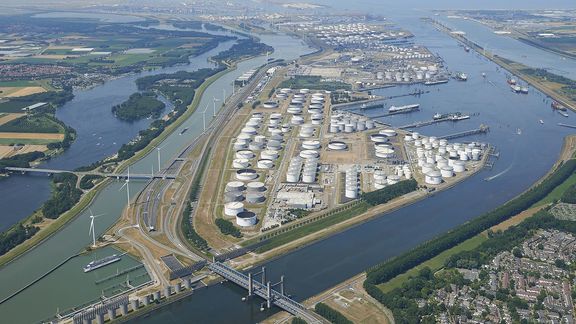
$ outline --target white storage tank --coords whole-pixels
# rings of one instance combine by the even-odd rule
[[[314,150],[304,150],[300,152],[299,156],[305,159],[319,158],[319,154],[318,151]]]
[[[452,164],[453,169],[455,173],[460,173],[465,171],[465,162],[463,161],[454,160]]]
[[[266,188],[264,183],[262,182],[251,182],[247,184],[246,188],[247,192],[251,193],[258,192],[262,192],[266,191]]]
[[[244,211],[244,204],[240,202],[228,202],[230,203],[226,203],[224,207],[224,214],[228,216],[235,216],[239,213]]]
[[[427,174],[432,171],[434,170],[434,164],[430,163],[424,163],[422,166],[422,172],[423,174]]]
[[[278,159],[279,155],[279,152],[275,150],[263,150],[260,155],[261,159],[268,160],[274,160]]]
[[[291,119],[291,124],[296,125],[300,125],[304,123],[304,118],[301,116],[297,115],[293,115]]]
[[[242,134],[255,135],[257,132],[256,128],[247,126],[248,127],[244,127],[241,131]]]
[[[312,150],[319,149],[320,147],[320,142],[316,140],[306,140],[308,141],[303,141],[301,147],[305,150]]]
[[[425,174],[425,182],[428,184],[434,185],[438,185],[441,184],[442,180],[442,176],[440,171],[433,170]]]
[[[376,157],[383,158],[391,158],[394,156],[394,152],[395,152],[393,149],[384,147],[382,148],[378,147],[375,153]]]
[[[307,183],[313,183],[315,182],[316,174],[315,172],[306,172],[308,173],[303,173],[302,180],[302,182]]]
[[[264,169],[270,169],[274,167],[274,163],[272,160],[266,159],[261,159],[257,161],[257,168]]]
[[[329,132],[332,133],[338,133],[340,131],[339,128],[338,124],[332,123],[331,122]]]
[[[413,132],[412,134],[412,138],[415,140],[418,140],[420,136],[421,135],[417,132]]]
[[[265,101],[263,105],[261,105],[265,108],[270,109],[278,108],[278,103],[276,102],[271,101],[267,101],[266,103]]]
[[[256,171],[252,169],[241,169],[237,171],[236,172],[236,177],[238,180],[242,180],[244,181],[249,180],[253,180],[259,177]]]
[[[225,192],[240,192],[244,190],[245,190],[244,183],[240,181],[234,181],[227,183],[227,184],[225,188]]]
[[[242,192],[235,191],[231,191],[229,192],[225,192],[224,195],[224,201],[225,203],[232,202],[240,202],[244,200],[244,196]]]
[[[401,177],[397,175],[393,174],[387,177],[387,183],[388,185],[392,185],[398,183],[401,179]]]
[[[371,141],[375,142],[380,143],[388,142],[388,137],[384,135],[380,134],[372,134],[370,137]]]
[[[252,151],[258,151],[263,149],[264,145],[264,143],[253,142],[248,145],[248,149]]]
[[[259,192],[255,192],[257,193],[247,193],[246,196],[246,202],[252,204],[259,204],[264,202],[265,200],[266,199],[264,194]]]
[[[375,122],[372,120],[367,120],[365,124],[366,124],[366,129],[373,129],[375,126]]]
[[[247,227],[256,225],[257,221],[257,218],[255,213],[248,211],[244,211],[239,213],[236,215],[236,221],[237,225],[243,227]]]
[[[395,130],[391,129],[383,129],[385,130],[380,130],[379,133],[380,134],[384,135],[388,137],[392,137],[397,135],[397,132]]]
[[[348,148],[347,144],[341,141],[330,141],[328,145],[328,149],[338,151],[345,150]]]
[[[236,159],[251,159],[255,157],[255,155],[252,151],[246,150],[240,150],[242,151],[237,151],[235,155]]]
[[[250,167],[250,160],[248,159],[241,158],[239,159],[234,159],[232,163],[233,168],[241,169]]]
[[[443,178],[449,178],[454,176],[453,167],[446,165],[441,167],[440,166],[440,171]]]

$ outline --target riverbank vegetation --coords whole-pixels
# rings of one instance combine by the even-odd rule
[[[393,199],[414,191],[418,188],[418,184],[416,180],[412,179],[408,180],[405,180],[381,189],[376,190],[371,192],[363,193],[360,198],[365,201],[372,206],[374,206],[386,203]]]
[[[323,303],[319,303],[315,305],[315,312],[326,319],[327,320],[331,323],[336,324],[353,324],[353,322],[351,321],[338,311]]]
[[[112,111],[118,119],[131,122],[146,118],[158,118],[165,108],[165,104],[157,99],[157,96],[151,92],[144,92],[142,93],[134,93],[124,102],[118,105],[112,107]]]
[[[51,198],[47,201],[46,201],[42,207],[42,212],[45,218],[56,219],[63,213],[67,211],[75,205],[79,200],[83,192],[75,186],[78,180],[77,176],[71,173],[62,173],[53,175],[52,183],[53,185]]]
[[[10,250],[23,242],[27,239],[33,236],[39,229],[38,227],[34,226],[25,226],[20,223],[14,227],[7,231],[0,234],[0,255],[3,255]]]
[[[382,291],[377,285],[384,283],[448,249],[461,243],[527,209],[545,197],[573,174],[576,170],[576,160],[571,159],[561,165],[545,179],[524,193],[499,207],[476,218],[446,233],[420,245],[408,252],[367,270],[367,277],[364,283],[365,290],[374,298],[387,306],[392,308],[398,320],[418,310],[411,306],[406,310],[397,310],[406,300],[398,299],[396,295],[391,295]],[[553,220],[549,218],[533,217],[524,223],[529,224],[537,221],[541,227]],[[453,257],[447,262],[451,264],[460,262],[461,265],[467,262],[461,256],[471,256],[470,252],[465,251],[460,254],[459,260]],[[491,245],[495,244],[483,242],[480,246]],[[500,242],[503,248],[507,246],[504,242]],[[468,265],[474,265],[473,261],[469,260]],[[564,222],[565,227],[569,224]],[[476,253],[475,257],[480,256]]]
[[[79,188],[83,190],[88,190],[94,187],[97,183],[103,179],[103,177],[98,175],[92,175],[88,174],[90,175],[84,175],[81,179],[79,183]]]
[[[17,155],[11,157],[0,159],[0,169],[7,167],[18,167],[25,168],[30,167],[30,163],[37,160],[45,157],[45,153],[36,151]]]
[[[264,54],[273,52],[274,48],[259,41],[253,38],[248,38],[246,39],[241,39],[229,49],[221,52],[218,54],[212,57],[212,60],[219,62],[223,64],[229,65],[233,62],[241,60],[248,57],[256,56]]]
[[[525,68],[520,71],[541,81],[551,82],[558,84],[561,88],[557,90],[562,94],[563,94],[572,100],[576,100],[576,81],[573,80],[560,75],[555,74],[550,72],[545,69],[537,68]]]

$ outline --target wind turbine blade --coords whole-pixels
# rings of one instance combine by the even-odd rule
[[[91,209],[92,208],[89,208],[90,216],[94,217],[93,213]]]
[[[89,235],[91,234],[94,226],[94,222],[92,217],[89,230]]]
[[[105,215],[107,214],[102,213],[104,214],[99,214],[92,217],[97,218]]]
[[[117,190],[120,191],[127,185],[127,182],[123,182],[125,183]]]

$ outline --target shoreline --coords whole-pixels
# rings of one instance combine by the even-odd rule
[[[576,139],[576,135],[569,135],[564,137],[562,147],[557,160],[545,174],[525,190],[520,193],[516,196],[510,199],[511,200],[515,199],[526,192],[539,184],[551,174],[561,164],[565,161],[573,158],[572,156],[576,148],[575,143]],[[304,300],[302,303],[306,306],[310,308],[316,303],[326,298],[325,295],[341,290],[355,283],[360,280],[366,279],[366,270],[365,270],[327,289]],[[286,323],[293,316],[284,311],[280,311],[265,320],[264,323]],[[366,291],[362,288],[363,295],[367,298],[373,299]],[[511,221],[508,219],[492,227],[498,226]],[[387,306],[376,301],[379,305],[388,310]],[[418,267],[421,263],[411,268],[412,269]],[[517,215],[515,216],[521,215],[524,211]],[[534,206],[529,207],[534,209]]]
[[[499,56],[487,51],[479,45],[464,36],[451,33],[453,30],[445,26],[440,22],[436,20],[423,18],[424,20],[431,24],[437,30],[449,36],[462,44],[468,46],[481,55],[522,80],[547,96],[553,100],[557,101],[576,113],[576,104],[573,100],[550,89],[545,85],[541,84],[538,80],[514,67],[510,64],[518,64],[527,68],[532,68],[522,63],[510,60]]]

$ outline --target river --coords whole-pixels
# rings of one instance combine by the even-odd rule
[[[492,128],[488,134],[464,139],[482,141],[494,144],[502,154],[493,169],[483,171],[453,188],[437,194],[430,198],[373,220],[278,258],[266,264],[270,280],[277,280],[282,273],[286,276],[286,290],[298,300],[312,296],[376,264],[405,251],[428,239],[440,234],[497,206],[519,194],[547,172],[559,155],[563,137],[572,132],[555,124],[576,118],[573,114],[567,119],[550,110],[549,98],[532,88],[529,95],[520,95],[511,92],[506,82],[506,73],[496,65],[476,53],[467,53],[450,37],[435,30],[418,19],[421,13],[403,14],[393,20],[413,32],[417,43],[425,45],[444,59],[450,70],[467,72],[470,77],[468,82],[451,81],[447,84],[432,87],[414,86],[398,87],[375,91],[379,94],[398,94],[421,88],[432,92],[418,98],[410,97],[399,98],[387,104],[421,103],[422,112],[396,116],[383,120],[397,126],[431,118],[434,113],[459,111],[480,114],[467,121],[425,127],[417,130],[426,135],[443,135],[478,127],[482,122]],[[256,299],[248,303],[240,301],[246,292],[228,283],[197,291],[194,295],[140,319],[137,323],[181,323],[185,318],[200,323],[257,323],[277,310],[259,312],[261,300]],[[387,13],[382,6],[375,5],[372,12]],[[501,174],[489,182],[483,179]],[[482,72],[487,74],[486,80],[480,76]],[[539,119],[545,121],[541,126]],[[521,128],[521,135],[516,134]]]
[[[121,102],[137,89],[134,84],[135,79],[149,73],[144,73],[110,81],[104,85],[77,94],[76,98],[58,111],[58,117],[78,130],[78,139],[73,147],[59,157],[45,164],[49,168],[72,168],[90,163],[100,158],[114,153],[118,147],[112,141],[119,143],[127,142],[134,137],[140,128],[135,125],[119,122],[111,115],[110,106]],[[82,277],[68,275],[81,271],[76,262],[69,262],[44,279],[10,300],[0,305],[0,313],[10,319],[12,323],[27,323],[44,319],[54,315],[57,309],[63,310],[92,299],[96,288],[92,288],[92,294],[75,294],[74,290],[88,290],[82,284]],[[21,257],[0,269],[0,299],[7,296],[89,244],[91,238],[87,235],[89,226],[89,214],[87,210],[72,221],[58,233]],[[102,190],[91,205],[94,214],[104,214],[96,219],[96,230],[97,236],[102,233],[117,220],[126,204],[126,194],[118,192],[123,183],[113,182]],[[196,112],[161,143],[161,163],[163,164],[174,156],[202,132],[202,113]],[[207,88],[201,101],[199,112],[207,105],[212,106],[213,97],[222,98],[225,90],[228,95],[232,93],[232,84],[235,79],[247,70],[259,67],[267,62],[268,57],[262,56],[239,63],[237,69],[224,75]],[[291,60],[312,51],[299,40],[285,35],[261,36],[262,41],[277,49],[271,57]],[[170,68],[160,71],[166,73],[212,66],[205,60],[210,56],[230,47],[234,42],[221,43],[218,48],[191,59],[191,65]],[[152,167],[157,168],[157,151],[152,152],[131,166],[131,172],[149,173]],[[20,180],[17,185],[26,186],[41,185],[43,180],[49,185],[47,177],[29,176],[13,176],[6,181]],[[144,182],[130,181],[130,190],[133,197],[144,187]],[[75,288],[52,297],[60,286],[67,286]],[[19,199],[26,204],[32,204],[34,200],[24,195]],[[25,311],[31,304],[35,305],[33,313]],[[187,132],[180,134],[184,128],[188,128]],[[93,120],[98,120],[100,124],[96,124]],[[207,115],[207,122],[212,117]],[[85,114],[89,109],[89,117]]]
[[[402,98],[391,103],[420,102],[423,112],[400,116],[385,121],[398,125],[413,121],[429,119],[434,112],[462,111],[480,114],[468,121],[422,128],[420,132],[427,135],[445,134],[477,127],[481,122],[491,126],[491,133],[476,139],[497,145],[502,156],[491,171],[483,171],[452,189],[437,194],[431,198],[373,220],[281,257],[266,264],[272,281],[285,273],[287,280],[287,291],[300,300],[326,289],[380,262],[487,211],[518,194],[544,174],[551,167],[559,153],[562,139],[569,131],[554,125],[565,118],[550,111],[545,95],[533,90],[526,96],[511,93],[507,87],[505,73],[495,65],[475,53],[467,53],[451,38],[422,23],[415,14],[400,17],[395,21],[415,33],[417,43],[425,45],[442,56],[451,70],[463,70],[471,76],[467,83],[452,81],[445,85],[427,88],[434,91],[419,98]],[[255,300],[248,306],[240,300],[245,292],[228,284],[198,290],[194,295],[154,313],[138,322],[159,323],[178,323],[186,319],[202,323],[251,323],[260,321],[272,312],[259,312],[259,301]],[[37,248],[2,269],[0,273],[0,296],[5,296],[88,244],[88,219],[85,212],[56,235]],[[0,312],[13,322],[27,322],[44,318],[54,313],[57,307],[62,307],[48,297],[55,293],[36,285],[0,307]],[[125,196],[117,193],[121,183],[114,182],[103,190],[91,206],[95,213],[106,213],[98,219],[97,228],[98,234],[115,221],[125,205]],[[201,130],[201,114],[195,113],[162,144],[163,162],[177,152]],[[220,97],[223,89],[231,90],[230,82],[245,70],[265,63],[265,58],[256,58],[240,64],[237,70],[224,76],[209,87],[202,99],[201,106],[211,104],[213,96]],[[264,36],[262,41],[277,48],[274,57],[294,58],[308,51],[299,41],[288,37]],[[137,171],[147,172],[155,164],[156,152],[152,152],[132,168]],[[398,87],[384,90],[380,93],[403,93],[411,91],[409,87]],[[133,193],[142,188],[142,184],[134,182],[130,185]],[[490,182],[482,179],[509,170]],[[56,283],[50,287],[79,284],[65,281]],[[63,267],[59,273],[79,270],[73,267]],[[29,304],[34,306],[35,315],[25,311]],[[383,7],[376,6],[374,10],[387,14]],[[184,135],[178,135],[184,127],[190,128]],[[481,72],[487,73],[486,81],[479,76]],[[515,134],[518,128],[522,128],[522,135]],[[546,122],[540,126],[538,119],[542,119]],[[568,121],[576,117],[572,113]]]

